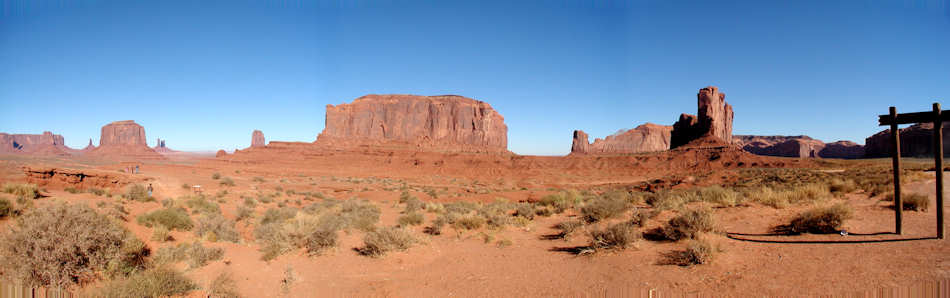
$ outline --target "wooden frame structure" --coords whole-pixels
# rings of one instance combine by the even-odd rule
[[[943,173],[942,121],[950,121],[950,112],[943,113],[939,103],[934,103],[932,112],[922,112],[898,114],[895,107],[890,107],[888,115],[879,115],[879,126],[890,125],[892,145],[892,160],[894,180],[895,228],[897,234],[902,234],[902,216],[903,202],[901,196],[900,176],[901,170],[900,136],[898,125],[929,122],[933,122],[933,139],[936,182],[937,238],[944,239],[944,233]]]

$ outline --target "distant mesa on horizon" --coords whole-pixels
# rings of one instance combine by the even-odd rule
[[[252,133],[251,147],[262,147],[266,145],[266,143],[264,135],[261,130],[254,130]]]
[[[147,146],[146,139],[145,128],[131,120],[124,120],[112,122],[102,127],[100,139],[100,146],[88,152],[87,155],[96,157],[109,158],[153,159],[164,159],[166,158],[153,149]]]
[[[415,150],[461,152],[486,152],[507,153],[507,127],[502,116],[487,103],[462,96],[454,95],[428,96],[392,94],[386,95],[371,94],[357,98],[351,103],[326,106],[326,126],[314,143],[322,146],[348,148],[362,146],[379,146],[411,148]]]
[[[55,134],[49,131],[44,131],[43,134],[14,134],[0,133],[0,153],[15,154],[22,154],[44,156],[68,156],[79,151],[65,146],[63,136]]]

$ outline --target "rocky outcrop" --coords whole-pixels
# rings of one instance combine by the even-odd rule
[[[709,86],[700,90],[697,95],[698,115],[681,114],[679,120],[673,125],[673,129],[671,135],[671,148],[679,147],[697,139],[707,136],[713,136],[722,140],[727,143],[732,141],[732,133],[733,113],[732,106],[725,102],[725,93],[720,93],[717,87],[713,86]]]
[[[147,146],[144,127],[131,120],[111,122],[101,128],[100,146],[87,153],[90,156],[109,158],[130,159],[165,159],[162,155],[158,153],[153,149]]]
[[[504,118],[487,103],[469,98],[454,95],[436,96],[394,95],[368,95],[359,98],[348,104],[326,105],[326,127],[314,143],[326,146],[380,146],[407,147],[419,150],[481,152],[507,152],[507,127],[504,122]]]
[[[255,130],[252,132],[252,136],[251,147],[260,147],[265,146],[266,142],[265,143],[265,138],[263,134],[260,130]]]
[[[12,134],[0,133],[0,153],[17,154],[42,155],[70,155],[71,149],[65,146],[63,136],[54,134],[46,130],[43,134]]]
[[[933,123],[919,123],[899,130],[900,136],[901,152],[901,156],[908,157],[931,157],[934,155],[933,146]],[[892,146],[890,129],[886,129],[865,139],[865,157],[871,158],[886,157],[892,156]],[[950,156],[950,150],[946,149],[950,141],[950,127],[948,122],[944,122],[942,129],[942,140],[944,147],[944,156]]]
[[[654,124],[650,123],[646,123],[633,129],[622,131],[602,139],[597,139],[592,143],[588,144],[588,138],[587,134],[579,130],[574,132],[574,139],[572,147],[572,153],[579,154],[618,154],[631,153],[652,152],[668,150],[670,147],[670,142],[672,127]]]
[[[733,138],[733,142],[741,147],[746,151],[759,155],[789,157],[804,157],[837,158],[853,159],[863,157],[864,147],[851,141],[842,141],[826,144],[824,142],[803,135],[795,136],[768,136],[740,135]]]
[[[87,152],[92,150],[96,148],[96,147],[93,143],[92,139],[90,137],[88,145],[84,148],[80,150],[83,152]]]
[[[49,167],[23,167],[22,169],[29,183],[38,185],[42,187],[66,188],[67,187],[80,189],[97,188],[103,188],[120,189],[129,184],[136,183],[144,183],[153,179],[139,175],[131,175],[109,171],[88,169],[73,169]]]
[[[157,137],[156,142],[156,146],[152,148],[154,149],[153,150],[159,153],[165,154],[168,153],[174,153],[179,152],[171,149],[166,146],[166,140],[163,140]]]
[[[227,156],[228,154],[225,150],[221,149],[216,152],[215,157],[220,157]]]

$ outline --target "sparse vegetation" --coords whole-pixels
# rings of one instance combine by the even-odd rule
[[[458,230],[473,230],[478,229],[485,225],[486,220],[482,217],[477,215],[464,215],[455,219],[452,223],[452,227]]]
[[[328,250],[336,246],[338,239],[338,234],[336,230],[324,229],[317,229],[308,235],[305,239],[305,247],[308,255],[313,256],[321,255]]]
[[[403,227],[413,225],[419,225],[423,223],[424,219],[423,214],[418,212],[408,213],[403,215],[398,218],[398,224]]]
[[[391,251],[401,251],[410,248],[416,241],[409,231],[405,229],[394,227],[388,227],[379,229],[367,233],[364,237],[364,246],[359,249],[360,253],[367,256],[380,257]]]
[[[633,226],[627,223],[616,223],[602,230],[596,230],[590,231],[590,247],[597,249],[625,249],[634,245],[636,241],[641,238],[640,232]]]
[[[216,173],[213,173],[211,177],[213,180],[217,180],[221,178],[222,177],[220,173],[218,172],[214,172]]]
[[[225,186],[232,187],[236,185],[232,178],[228,177],[224,177],[220,180],[219,184],[223,186]]]
[[[239,235],[235,227],[235,222],[230,220],[219,214],[215,213],[207,213],[202,215],[198,219],[195,234],[209,241],[214,242],[221,240],[233,242],[237,243],[239,239]]]
[[[94,294],[98,297],[166,297],[183,295],[198,288],[195,284],[181,273],[172,269],[165,267],[158,267],[134,274],[128,277],[115,280],[108,282]]]
[[[236,221],[240,222],[240,221],[252,219],[254,215],[254,209],[243,206],[238,206],[236,209]]]
[[[5,198],[0,198],[0,219],[3,219],[12,214],[14,209],[12,202],[9,199]]]
[[[122,195],[123,198],[134,201],[141,202],[146,202],[155,201],[155,199],[150,196],[146,187],[140,184],[132,184],[128,189],[126,193]]]
[[[837,233],[844,221],[852,217],[852,210],[846,204],[836,204],[836,205],[825,207],[818,207],[805,211],[795,218],[787,225],[776,227],[776,232],[800,234],[801,233],[809,233],[820,234]]]
[[[157,210],[138,216],[137,221],[138,223],[147,227],[152,227],[156,225],[161,225],[170,230],[175,230],[188,231],[193,228],[194,224],[185,209],[176,207],[170,207]]]
[[[186,243],[182,243],[175,246],[161,247],[156,253],[154,258],[157,263],[162,264],[169,264],[183,261],[187,261],[189,268],[196,268],[203,267],[212,261],[219,260],[223,255],[225,251],[221,248],[217,248],[205,247],[196,241],[190,244]]]
[[[666,254],[660,264],[672,265],[689,266],[703,264],[708,264],[712,262],[716,254],[716,250],[708,241],[701,239],[697,239],[695,240],[690,240],[685,250],[681,251],[674,251]]]
[[[699,233],[713,231],[715,223],[711,210],[703,208],[701,209],[690,209],[685,211],[673,218],[661,229],[663,236],[667,239],[675,241],[688,238],[691,239],[695,238]]]
[[[909,193],[902,196],[902,204],[903,210],[923,211],[927,211],[929,206],[929,198],[925,195],[914,193]]]
[[[2,189],[4,193],[11,194],[15,196],[19,199],[26,199],[30,200],[35,199],[40,197],[39,188],[34,184],[5,183]]]
[[[204,214],[221,214],[220,206],[203,195],[198,195],[196,196],[188,196],[183,198],[179,198],[179,201],[183,202],[193,213]]]
[[[561,232],[557,235],[561,238],[565,238],[569,236],[574,232],[580,228],[584,227],[584,222],[577,220],[570,220],[559,223],[554,227]]]
[[[107,270],[120,273],[126,269],[138,268],[142,265],[140,257],[147,254],[143,245],[127,231],[105,216],[84,205],[72,205],[58,203],[30,210],[18,218],[16,223],[0,240],[0,268],[4,268],[5,276],[31,286],[45,286],[68,287],[74,284],[93,281],[98,277],[99,273]]]
[[[209,296],[215,298],[236,298],[241,297],[237,290],[237,285],[230,272],[225,271],[218,274],[210,283],[208,287]]]
[[[583,219],[589,223],[597,222],[620,215],[629,210],[632,206],[628,198],[613,196],[602,196],[589,202],[581,208],[580,213]]]
[[[151,235],[151,240],[159,242],[163,242],[172,240],[173,238],[171,237],[169,229],[164,226],[160,225],[157,225],[153,230],[152,237]]]

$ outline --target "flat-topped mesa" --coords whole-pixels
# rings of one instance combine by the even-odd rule
[[[69,150],[73,150],[64,145],[64,139],[62,135],[58,135],[48,131],[44,131],[43,134],[12,134],[0,133],[0,153],[28,154],[35,155],[69,155]]]
[[[251,147],[260,147],[265,146],[266,143],[265,138],[263,134],[260,130],[255,130],[252,132],[252,136]]]
[[[672,127],[650,123],[646,123],[633,129],[622,131],[602,139],[597,139],[592,143],[588,144],[588,135],[582,131],[575,131],[574,136],[574,141],[572,147],[572,154],[618,154],[631,153],[654,152],[668,150],[670,147],[670,143]]]
[[[435,96],[400,95],[365,95],[348,104],[326,105],[326,126],[315,142],[320,145],[345,147],[356,146],[405,146],[419,150],[481,152],[507,152],[507,127],[504,122],[504,118],[487,103],[466,97],[453,95]]]
[[[804,135],[794,136],[767,136],[745,135],[737,135],[733,137],[733,143],[743,148],[744,150],[757,155],[791,157],[798,157],[802,158],[806,157],[835,158],[852,159],[864,157],[864,146],[848,141],[839,141],[827,144],[823,142]]]
[[[900,136],[901,156],[908,157],[931,157],[934,155],[933,144],[933,123],[918,123],[902,129],[898,129]],[[865,139],[865,157],[869,158],[888,157],[892,156],[892,149],[893,145],[890,129],[885,129]],[[944,122],[942,126],[942,141],[946,149],[950,144],[950,122]],[[950,150],[944,149],[944,157],[950,156]]]
[[[154,149],[147,146],[144,127],[131,120],[124,121],[116,121],[103,126],[101,130],[100,146],[90,151],[87,155],[111,158],[155,159],[165,159],[162,155],[157,153]]]
[[[681,114],[679,120],[673,125],[673,129],[671,135],[671,148],[675,148],[686,144],[697,139],[709,136],[715,137],[727,143],[732,142],[732,125],[734,116],[732,106],[725,102],[725,94],[719,92],[718,87],[712,86],[700,89],[697,95],[698,112],[698,116],[686,114]]]

